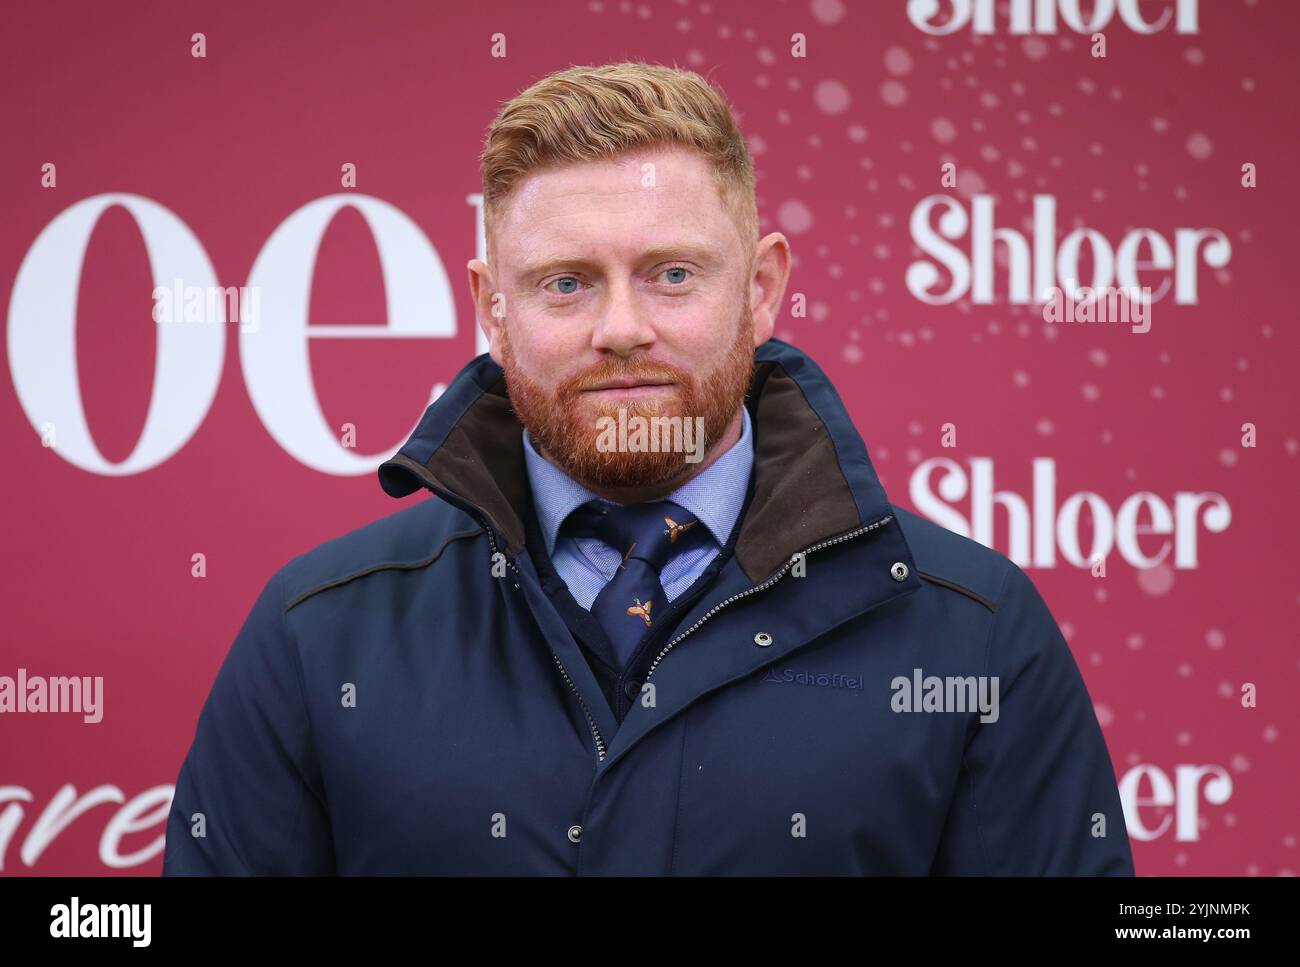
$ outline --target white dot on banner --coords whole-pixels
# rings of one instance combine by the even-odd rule
[[[839,114],[846,110],[850,103],[850,95],[846,86],[838,80],[824,80],[818,84],[814,92],[814,100],[819,109],[828,114]]]
[[[986,193],[987,185],[982,176],[968,167],[962,167],[958,173],[957,182],[958,191],[968,197],[973,195]],[[998,250],[1004,250],[1006,246],[1000,246]]]
[[[1191,157],[1197,160],[1204,160],[1212,154],[1214,149],[1211,140],[1203,132],[1195,132],[1187,139],[1186,148]]]
[[[1048,56],[1049,48],[1047,44],[1043,39],[1036,37],[1028,37],[1022,43],[1022,49],[1024,53],[1029,59],[1037,61],[1043,59]]]
[[[1151,568],[1145,568],[1137,570],[1137,581],[1140,589],[1145,593],[1154,597],[1162,596],[1172,589],[1175,582],[1175,577],[1173,569],[1163,562]]]
[[[899,77],[906,76],[913,70],[913,57],[904,49],[900,47],[891,47],[884,52],[884,66],[889,73]]]
[[[813,216],[808,207],[800,201],[791,200],[782,204],[777,211],[777,220],[784,230],[796,234],[801,234],[809,230],[813,223]]]
[[[828,25],[836,23],[842,19],[845,13],[845,6],[842,0],[812,0],[811,7],[812,16],[820,23]]]

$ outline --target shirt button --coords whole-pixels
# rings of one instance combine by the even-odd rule
[[[568,839],[575,844],[580,842],[582,830],[581,825],[573,825],[568,829],[567,834]]]
[[[640,689],[640,683],[633,681],[629,681],[625,683],[624,692],[626,696],[629,700],[635,699],[639,693]]]

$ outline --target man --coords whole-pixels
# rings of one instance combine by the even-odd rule
[[[491,348],[461,371],[379,476],[391,496],[436,495],[290,561],[266,585],[220,670],[179,777],[168,826],[164,873],[697,874],[1132,874],[1131,857],[1109,755],[1080,673],[1049,611],[1025,575],[1003,556],[890,504],[847,412],[826,376],[807,355],[771,335],[790,272],[789,242],[777,232],[758,239],[751,158],[723,97],[695,73],[637,64],[573,68],[545,78],[502,108],[482,154],[488,260],[468,263],[472,295]]]

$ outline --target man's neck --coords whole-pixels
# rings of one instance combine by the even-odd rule
[[[739,441],[743,427],[742,407],[738,408],[725,433],[707,450],[703,459],[697,464],[685,464],[681,475],[665,482],[649,486],[601,487],[577,478],[579,483],[602,498],[622,504],[630,504],[661,499],[702,473],[718,459],[725,454]],[[550,463],[558,468],[563,468],[534,438],[539,454]]]

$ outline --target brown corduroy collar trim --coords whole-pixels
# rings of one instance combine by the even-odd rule
[[[749,407],[754,435],[754,494],[741,522],[734,555],[750,580],[758,582],[789,561],[796,552],[866,524],[853,489],[840,463],[834,438],[794,377],[778,361],[758,359],[745,404]],[[400,453],[389,462],[416,475],[427,488],[444,490],[479,509],[505,539],[508,552],[515,555],[525,546],[524,516],[528,492],[521,426],[510,404],[503,377],[471,403],[423,465]],[[861,461],[867,460],[859,437],[852,442],[862,450]],[[880,488],[865,463],[875,490]]]

